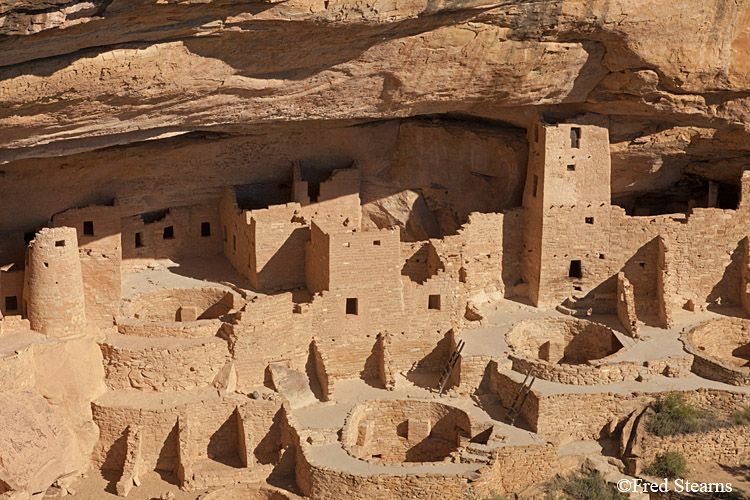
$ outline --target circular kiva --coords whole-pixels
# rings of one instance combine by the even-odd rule
[[[515,371],[526,373],[530,370],[539,378],[560,383],[580,385],[600,384],[637,379],[643,368],[642,364],[631,362],[616,362],[611,359],[620,352],[623,347],[612,330],[607,326],[586,320],[567,318],[547,318],[520,322],[506,334],[506,339],[511,351],[510,357]]]
[[[393,464],[402,463],[418,463],[442,461],[459,449],[463,441],[469,442],[471,434],[471,420],[466,412],[458,408],[437,402],[413,400],[370,400],[356,407],[349,415],[342,431],[341,439],[344,447],[350,455],[365,461]]]
[[[692,370],[699,376],[733,385],[750,385],[750,320],[739,318],[724,318],[709,321],[696,326],[681,337],[687,351],[694,356]]]

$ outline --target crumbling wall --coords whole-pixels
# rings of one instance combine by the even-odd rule
[[[617,274],[617,315],[620,322],[627,333],[634,338],[639,338],[639,333],[638,320],[635,309],[635,300],[633,286],[625,276],[623,272]]]

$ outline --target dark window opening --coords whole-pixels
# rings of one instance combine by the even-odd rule
[[[172,226],[168,226],[164,228],[163,233],[163,239],[173,239],[174,237],[174,227]]]
[[[605,254],[600,253],[599,255],[599,259],[600,259],[604,260],[605,258]]]
[[[441,308],[441,296],[439,295],[429,295],[428,300],[428,309],[435,310],[440,310]]]
[[[93,221],[84,221],[83,224],[83,234],[86,236],[93,236],[94,234],[94,226]]]
[[[581,131],[581,127],[572,127],[570,134],[571,144],[571,148],[578,149],[580,148]]]
[[[209,237],[211,234],[211,229],[210,222],[203,222],[201,225],[201,236],[204,237]]]
[[[379,240],[374,240],[373,243],[374,246],[381,246],[381,241]]]
[[[741,187],[738,185],[719,183],[717,197],[717,207],[721,209],[727,209],[736,210],[739,206]]]
[[[585,223],[588,224],[594,224],[594,218],[592,217],[585,217]]]
[[[576,169],[576,168],[575,164],[570,164],[568,165],[567,166],[567,171],[575,171]]]
[[[582,291],[582,287],[580,286],[574,286],[574,290],[577,291]]]
[[[9,296],[5,297],[5,310],[8,311],[16,311],[18,308],[18,301],[17,296]]]
[[[347,298],[346,301],[346,314],[349,315],[358,315],[358,299],[356,298]]]
[[[570,260],[570,264],[568,278],[582,279],[582,264],[581,260]]]
[[[311,203],[317,203],[319,198],[320,192],[320,182],[316,182],[308,181],[308,195]]]
[[[57,240],[55,243],[55,247],[65,247],[65,241],[63,240]]]
[[[135,248],[140,248],[144,246],[143,244],[142,237],[142,233],[138,232],[136,233],[135,234]]]
[[[43,264],[45,268],[48,268],[49,267],[49,263],[45,262]]]
[[[534,175],[533,178],[533,185],[532,196],[535,197],[537,196],[538,188],[538,180],[539,180],[537,175]]]
[[[646,264],[644,263],[646,262],[640,262],[639,265],[641,268],[645,269]]]

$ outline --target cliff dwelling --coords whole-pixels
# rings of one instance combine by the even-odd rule
[[[0,349],[0,500],[70,499],[201,500],[350,500],[672,498],[750,498],[750,66],[750,6],[742,2],[675,2],[666,9],[635,2],[551,0],[506,2],[186,1],[21,1],[0,3]],[[617,490],[618,484],[661,480],[716,484],[696,497]]]

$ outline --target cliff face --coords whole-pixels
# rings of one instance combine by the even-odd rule
[[[496,2],[477,0],[391,0],[363,2],[347,0],[290,0],[276,3],[223,0],[7,0],[0,7],[0,159],[8,181],[17,173],[74,163],[78,167],[101,164],[91,150],[200,131],[226,138],[277,133],[286,136],[316,132],[336,136],[345,128],[370,122],[421,116],[460,117],[464,125],[476,119],[524,129],[538,111],[566,116],[585,111],[609,117],[613,159],[613,197],[627,198],[657,189],[672,189],[686,174],[726,182],[737,179],[750,147],[750,0],[674,0],[666,6],[658,2],[625,0],[519,0]],[[76,154],[72,161],[17,160]],[[140,146],[138,155],[149,157],[149,147]],[[156,143],[150,146],[156,155],[165,146]],[[175,150],[174,163],[188,159]],[[2,186],[0,196],[13,196]]]

